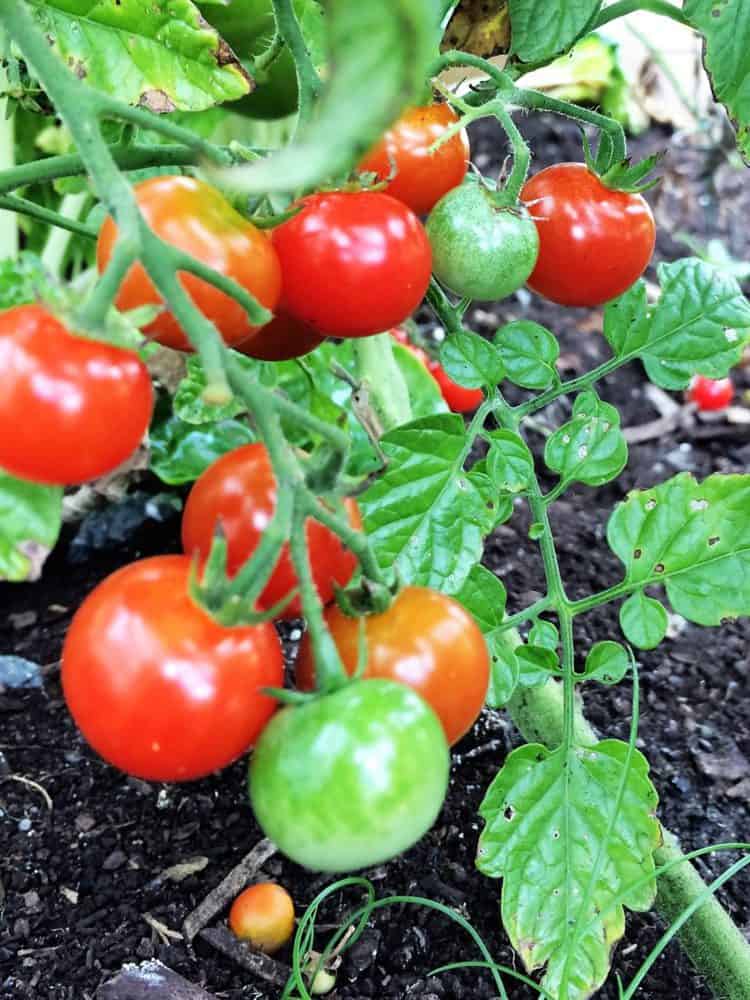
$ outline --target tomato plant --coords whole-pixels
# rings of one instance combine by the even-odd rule
[[[272,882],[260,882],[244,890],[233,902],[229,915],[229,926],[237,937],[250,943],[254,947],[270,955],[286,944],[293,934],[295,923],[295,912],[293,902],[288,892],[281,886]]]
[[[325,339],[310,328],[283,313],[278,313],[275,317],[247,340],[234,346],[239,352],[253,358],[261,360],[278,362],[304,356],[316,348]]]
[[[468,389],[459,385],[450,378],[441,364],[436,360],[430,357],[424,349],[412,343],[405,332],[397,328],[389,332],[395,340],[410,351],[427,369],[435,380],[446,403],[453,412],[465,413],[474,411],[482,402],[484,395],[481,389]]]
[[[728,407],[734,397],[734,385],[730,377],[717,380],[711,379],[698,375],[692,379],[688,392],[688,399],[696,404],[698,409],[702,411],[719,411]]]

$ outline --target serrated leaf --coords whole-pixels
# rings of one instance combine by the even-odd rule
[[[481,556],[483,536],[491,522],[484,499],[463,468],[466,452],[466,429],[462,418],[454,414],[442,414],[413,421],[386,434],[380,443],[388,459],[387,471],[359,498],[368,534],[382,566],[397,568],[404,582],[431,587],[451,593],[458,591]]]
[[[602,0],[509,0],[511,23],[511,53],[523,62],[534,62],[550,58],[568,49],[585,30],[600,9]]]
[[[723,619],[750,614],[750,475],[712,475],[701,483],[687,473],[682,473],[652,489],[632,492],[615,509],[608,524],[607,537],[610,546],[626,567],[625,582],[642,588],[655,584],[663,584],[672,607],[687,620],[701,625],[719,625]]]
[[[0,310],[5,310],[16,306],[35,302],[41,299],[59,299],[60,290],[46,270],[39,257],[28,251],[22,251],[17,257],[0,260]]]
[[[0,470],[0,580],[15,582],[37,580],[47,556],[57,541],[61,524],[63,491],[61,487],[40,485],[15,478]]]
[[[586,1000],[604,981],[608,972],[612,947],[624,933],[624,905],[610,906],[635,881],[654,872],[653,852],[661,835],[654,814],[658,798],[648,776],[648,761],[635,749],[625,774],[629,746],[611,739],[589,749],[575,748],[551,751],[540,745],[525,745],[512,753],[490,787],[479,811],[486,823],[480,838],[477,865],[485,875],[503,878],[502,919],[512,943],[529,971],[547,966],[542,985],[554,996],[558,996],[563,970],[567,963],[569,1000]],[[655,878],[627,894],[623,904],[633,910],[647,910],[653,902],[656,890]],[[613,807],[625,776],[625,782],[620,811],[609,841],[605,842]],[[589,885],[601,848],[605,854],[590,894]],[[578,923],[576,952],[568,957],[571,934]]]
[[[461,386],[469,388],[480,388],[486,386],[496,386],[504,377],[503,366],[498,352],[493,344],[476,334],[468,331],[458,331],[449,335],[442,345],[440,352],[440,362],[451,379]]]
[[[724,105],[737,130],[737,139],[739,148],[746,161],[750,162],[750,9],[744,0],[722,0],[721,4],[713,0],[685,0],[684,13],[690,22],[705,38],[704,63],[708,72],[716,99]]]
[[[75,74],[93,87],[129,103],[160,113],[177,110],[202,110],[215,104],[241,97],[251,90],[251,81],[233,53],[190,0],[172,0],[168,3],[145,4],[140,0],[120,0],[116,3],[93,0],[28,0],[31,10],[50,43]]]
[[[497,490],[513,493],[520,493],[527,487],[534,473],[534,464],[533,457],[527,445],[518,434],[504,429],[488,433],[487,437],[490,442],[490,448],[486,461],[488,474]]]
[[[559,355],[559,344],[554,335],[541,325],[527,320],[519,320],[506,324],[497,331],[495,341],[505,368],[506,377],[517,385],[530,389],[543,390],[556,381],[558,377],[555,364]]]
[[[594,390],[586,390],[578,395],[574,403],[572,419],[565,424],[549,437],[546,443],[544,457],[548,467],[559,474],[564,484],[576,481],[593,486],[599,486],[615,478],[626,465],[628,452],[627,444],[620,428],[620,417],[618,411],[611,405],[601,401]]]
[[[668,626],[668,614],[660,602],[646,595],[641,590],[630,596],[621,607],[619,615],[620,624],[624,635],[631,644],[641,649],[653,649],[664,639]]]
[[[619,643],[612,641],[603,641],[595,644],[590,650],[585,662],[585,675],[587,680],[595,680],[607,685],[618,684],[625,676],[630,666],[630,660],[627,650]]]
[[[152,426],[149,434],[151,471],[166,484],[175,485],[193,482],[220,456],[254,440],[255,436],[247,425],[235,420],[226,420],[203,424],[188,424],[174,415]]]

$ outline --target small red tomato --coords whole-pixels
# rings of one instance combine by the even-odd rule
[[[453,412],[462,413],[472,412],[477,409],[484,399],[482,389],[467,388],[460,386],[449,377],[440,363],[432,360],[429,365],[429,369],[439,386],[445,402]]]
[[[417,345],[413,344],[404,330],[399,328],[395,328],[389,331],[393,339],[407,350],[429,370],[429,366],[432,362],[426,351]]]
[[[265,882],[252,885],[238,896],[233,903],[229,915],[229,925],[234,934],[239,938],[250,942],[253,947],[268,954],[274,953],[290,939],[294,930],[295,914],[293,902],[288,892],[280,885],[270,882]]]
[[[489,657],[484,637],[472,617],[458,602],[443,594],[425,588],[407,587],[400,592],[388,610],[380,614],[369,615],[364,620],[368,656],[363,678],[388,679],[411,687],[429,704],[441,721],[448,742],[453,744],[469,730],[478,717],[485,700],[489,679]],[[353,674],[358,663],[360,619],[348,617],[334,604],[323,615],[348,673]],[[296,682],[303,691],[315,688],[315,667],[309,634],[302,641],[296,668]]]
[[[311,329],[298,322],[286,314],[277,312],[273,319],[250,338],[235,346],[236,350],[245,355],[259,360],[280,362],[304,356],[316,348],[325,338],[321,336]]]
[[[232,207],[222,194],[204,182],[190,177],[161,175],[135,185],[134,191],[141,213],[158,236],[236,282],[270,310],[275,310],[281,291],[281,268],[270,240]],[[257,328],[252,326],[243,307],[235,300],[204,280],[189,273],[180,273],[180,282],[198,309],[215,324],[226,343],[231,346],[247,339]],[[163,300],[142,265],[135,262],[127,273],[116,298],[118,308],[125,311],[147,304],[161,305]],[[180,350],[192,350],[191,345],[174,316],[165,310],[143,331],[162,344]],[[97,246],[97,265],[100,272],[104,270],[112,254],[118,231],[111,216],[102,225]]]
[[[521,196],[536,224],[539,236],[539,253],[536,265],[527,283],[530,288],[551,301],[568,306],[595,306],[614,299],[628,289],[642,274],[650,261],[655,245],[655,224],[651,210],[642,195],[609,189],[582,163],[561,163],[543,169],[525,184]]]
[[[66,637],[62,655],[62,686],[69,710],[84,737],[106,761],[129,774],[152,781],[186,781],[202,777],[231,763],[256,741],[277,705],[262,689],[283,685],[283,658],[279,640],[272,624],[223,628],[193,601],[188,591],[191,563],[186,556],[159,556],[135,562],[110,575],[91,592],[75,614]]]
[[[13,475],[39,483],[67,486],[99,477],[113,470],[135,451],[148,427],[154,400],[148,369],[134,352],[70,333],[65,326],[40,305],[24,305],[0,313],[0,466]]]
[[[698,409],[702,411],[719,411],[728,407],[734,397],[734,388],[732,380],[728,377],[717,381],[697,374],[693,379],[688,390],[688,399],[696,404]]]
[[[430,148],[459,118],[447,103],[435,103],[407,110],[361,161],[358,168],[362,172],[375,172],[380,180],[385,180],[394,172],[384,191],[407,205],[418,215],[427,215],[444,194],[461,183],[467,172],[470,149],[467,131],[463,128],[431,153]]]
[[[284,272],[280,309],[320,334],[346,338],[366,336],[384,331],[404,321],[419,305],[428,287],[431,273],[431,248],[424,229],[415,214],[395,198],[376,192],[359,191],[316,194],[303,199],[301,211],[273,230],[272,239]]]
[[[187,499],[182,522],[182,540],[185,553],[207,558],[217,525],[221,525],[228,545],[227,573],[234,576],[256,548],[275,511],[277,499],[277,486],[266,448],[262,443],[252,443],[227,453],[212,464],[196,481]],[[307,543],[313,578],[321,600],[325,605],[334,598],[334,584],[344,587],[349,581],[356,567],[356,558],[333,533],[316,521],[308,519],[306,531]],[[287,544],[285,545],[258,602],[261,609],[269,609],[284,598],[298,583]],[[347,498],[345,505],[350,522],[356,528],[362,528],[357,502]],[[279,616],[292,619],[301,615],[301,601],[297,595]]]

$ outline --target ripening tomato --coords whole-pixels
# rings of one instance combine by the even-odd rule
[[[273,311],[278,303],[281,290],[281,272],[277,255],[266,235],[241,216],[219,192],[204,182],[191,177],[162,175],[142,182],[133,188],[139,207],[145,219],[158,236],[241,285],[264,306]],[[180,281],[198,309],[215,324],[227,344],[231,346],[247,339],[257,328],[251,325],[244,308],[236,301],[201,278],[182,271]],[[162,305],[163,299],[138,261],[128,271],[116,297],[116,306],[124,311],[148,304]],[[180,350],[191,350],[191,345],[174,316],[165,309],[143,331],[163,345]],[[111,257],[118,231],[113,219],[109,216],[102,225],[97,246],[97,266],[101,273]]]
[[[453,412],[464,413],[475,411],[483,400],[484,396],[481,389],[468,389],[460,386],[451,379],[438,361],[432,358],[420,347],[412,343],[403,330],[397,328],[390,331],[391,336],[404,347],[425,366],[437,383],[445,402]]]
[[[182,540],[185,553],[207,557],[217,525],[221,525],[228,547],[227,573],[234,576],[256,548],[275,511],[277,499],[277,486],[266,448],[262,443],[251,443],[221,456],[201,475],[192,488],[185,506],[182,524]],[[326,604],[334,598],[334,585],[346,586],[356,568],[356,558],[329,529],[311,519],[307,521],[306,536],[313,577],[321,601]],[[269,609],[284,598],[298,583],[287,544],[285,545],[258,602],[260,608]],[[357,502],[347,498],[345,505],[350,522],[356,528],[362,528]],[[298,617],[302,611],[300,597],[296,596],[280,615],[286,618]]]
[[[387,680],[373,679],[355,682],[299,706],[283,708],[268,725],[257,745],[250,764],[249,787],[252,808],[266,835],[294,861],[315,870],[343,872],[370,866],[390,859],[412,846],[433,825],[444,800],[448,782],[450,755],[438,718],[425,701],[409,688]]]
[[[430,245],[423,227],[413,212],[395,198],[376,192],[359,191],[316,194],[303,199],[301,210],[273,230],[272,239],[284,272],[280,309],[320,334],[347,338],[365,336],[385,331],[406,319],[421,302],[429,284],[431,269]]]
[[[689,400],[695,403],[700,411],[719,411],[728,407],[734,397],[734,386],[730,377],[714,380],[697,374],[692,380],[687,394]]]
[[[628,289],[644,272],[652,256],[655,244],[655,224],[651,210],[642,195],[609,189],[582,163],[562,163],[543,169],[526,183],[521,195],[536,223],[540,243],[538,260],[528,283],[530,288],[551,301],[568,306],[596,306],[615,298]]]
[[[248,339],[235,346],[236,350],[245,355],[259,360],[280,362],[304,356],[321,344],[325,338],[286,314],[277,312],[273,319]]]
[[[75,614],[65,640],[62,656],[62,685],[68,707],[83,736],[107,762],[130,774],[152,781],[183,781],[197,779],[231,763],[255,742],[277,705],[262,689],[283,684],[283,657],[278,637],[272,624],[226,628],[216,623],[188,594],[191,561],[185,556],[158,556],[130,564],[105,579],[88,596]]]
[[[446,102],[408,109],[360,162],[358,170],[362,172],[374,172],[382,182],[394,174],[383,190],[407,205],[418,215],[427,215],[441,197],[462,182],[467,172],[470,149],[467,131],[463,128],[431,153],[429,148],[460,118]]]
[[[448,742],[453,745],[472,727],[483,707],[489,682],[490,663],[486,642],[474,619],[458,602],[438,592],[418,587],[407,587],[401,591],[385,613],[368,615],[364,620],[368,656],[364,676],[385,678],[410,686],[427,701],[441,720]],[[325,610],[325,620],[347,670],[351,676],[357,667],[360,619],[346,616],[335,604]],[[296,667],[297,686],[303,690],[313,690],[315,686],[315,665],[310,639],[307,633],[302,642]]]
[[[65,485],[80,483],[109,473],[131,455],[147,431],[153,404],[153,393],[147,368],[134,352],[73,334],[41,305],[24,305],[0,313],[0,466],[13,475],[39,483]]]
[[[246,940],[255,948],[268,954],[272,954],[284,945],[291,938],[295,924],[295,916],[294,905],[290,895],[282,886],[272,882],[262,882],[251,886],[242,892],[233,902],[229,915],[229,925],[234,934],[242,940]]]

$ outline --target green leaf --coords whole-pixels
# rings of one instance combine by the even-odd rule
[[[555,363],[559,355],[559,344],[554,335],[541,325],[527,320],[520,320],[506,324],[497,331],[495,338],[506,373],[506,377],[517,385],[530,389],[541,390],[546,388],[558,379]]]
[[[61,487],[46,486],[17,479],[0,470],[0,580],[16,582],[38,579],[47,556],[57,541],[61,524],[63,491]]]
[[[496,489],[513,493],[520,493],[527,487],[534,473],[534,464],[533,457],[527,445],[518,434],[504,429],[487,433],[487,439],[491,442],[487,458],[487,471]]]
[[[254,440],[254,435],[247,425],[235,420],[225,420],[201,425],[185,423],[176,416],[172,416],[154,425],[149,433],[150,449],[150,468],[163,482],[173,485],[193,482],[220,456]]]
[[[454,593],[459,591],[471,570],[481,557],[483,536],[491,530],[495,515],[488,511],[484,499],[463,468],[467,450],[466,429],[462,418],[454,414],[442,414],[413,421],[386,434],[380,442],[389,462],[385,472],[359,499],[367,531],[381,565],[396,568],[405,582]]]
[[[450,378],[460,385],[469,388],[493,387],[503,380],[504,374],[503,367],[497,350],[493,344],[474,333],[467,331],[459,331],[449,335],[442,345],[440,353],[440,361]]]
[[[502,878],[502,920],[513,945],[529,971],[547,966],[542,986],[557,997],[565,968],[569,974],[567,1000],[585,1000],[606,980],[612,948],[625,932],[623,904],[611,905],[625,892],[624,907],[643,912],[653,904],[657,886],[653,878],[636,890],[627,888],[655,870],[652,854],[660,839],[659,825],[654,815],[658,797],[648,777],[648,765],[643,755],[634,749],[627,769],[629,745],[609,739],[589,749],[563,747],[552,752],[540,745],[526,745],[512,752],[489,788],[479,812],[487,824],[480,838],[477,865],[485,875]],[[625,780],[619,815],[608,838],[610,818]],[[603,863],[596,864],[601,850]]]
[[[595,680],[607,685],[617,684],[624,678],[630,666],[630,658],[626,649],[619,643],[612,641],[603,641],[595,644],[590,650],[585,662],[585,679],[590,680]]]
[[[626,566],[625,583],[643,588],[656,584],[664,584],[670,602],[675,611],[691,622],[704,625],[719,625],[723,619],[750,614],[750,475],[713,475],[699,483],[689,473],[683,473],[649,490],[632,492],[615,509],[608,524],[607,535],[609,545]]]
[[[600,9],[602,0],[509,0],[512,35],[511,53],[523,62],[533,62],[545,60],[567,50],[586,29]]]
[[[28,251],[23,251],[15,258],[8,258],[0,261],[0,310],[4,310],[20,305],[32,303],[41,299],[58,299],[59,290],[51,277],[47,272],[38,256]]]
[[[737,281],[726,272],[695,258],[687,258],[668,264],[661,264],[658,269],[662,296],[649,311],[646,301],[645,286],[640,281],[622,297],[606,307],[604,334],[618,357],[641,355],[650,380],[665,389],[676,390],[685,388],[693,375],[699,373],[711,378],[724,377],[737,362],[750,335],[750,305],[743,295]]]
[[[529,642],[532,646],[536,646],[550,650],[556,653],[559,645],[559,631],[554,624],[543,619],[537,619],[529,633]]]
[[[238,98],[250,91],[250,80],[233,53],[214,30],[203,20],[197,7],[188,0],[172,0],[168,3],[144,3],[140,0],[119,0],[115,3],[86,0],[29,0],[30,9],[53,47],[75,74],[93,87],[129,103],[160,113],[177,110],[200,110],[221,102]]]
[[[586,390],[578,395],[574,403],[572,419],[557,430],[546,442],[544,457],[548,467],[559,474],[562,481],[566,483],[577,481],[593,486],[599,486],[615,478],[623,469],[627,461],[628,448],[620,427],[620,417],[618,411],[611,405],[601,401],[594,390]]]
[[[491,525],[490,531],[509,520],[513,512],[513,495],[506,493],[498,493],[486,470],[486,461],[482,460],[474,465],[467,474],[471,483],[476,487],[483,499],[488,513],[488,521]]]
[[[228,403],[219,406],[208,404],[202,398],[207,382],[200,358],[196,355],[192,355],[187,358],[187,370],[173,397],[174,414],[185,423],[198,425],[230,419],[247,412],[247,407],[239,400],[233,397]],[[248,373],[254,370],[253,362],[246,365]],[[242,358],[241,364],[247,359]],[[238,362],[242,356],[237,356]]]
[[[717,100],[724,104],[737,130],[738,146],[745,159],[750,163],[750,9],[744,0],[722,0],[721,4],[713,0],[685,0],[684,13],[695,29],[705,36],[704,63],[711,79],[713,92]]]
[[[620,625],[625,636],[631,644],[641,649],[652,649],[659,645],[666,635],[668,624],[668,614],[660,602],[648,596],[642,591],[638,591],[630,596],[621,607],[619,615]]]
[[[454,596],[473,616],[484,634],[490,656],[491,668],[490,682],[486,699],[487,704],[493,708],[500,708],[509,701],[518,683],[519,667],[509,630],[502,630],[501,626],[505,616],[506,592],[502,582],[491,572],[481,565],[476,565],[471,570],[462,587]]]

